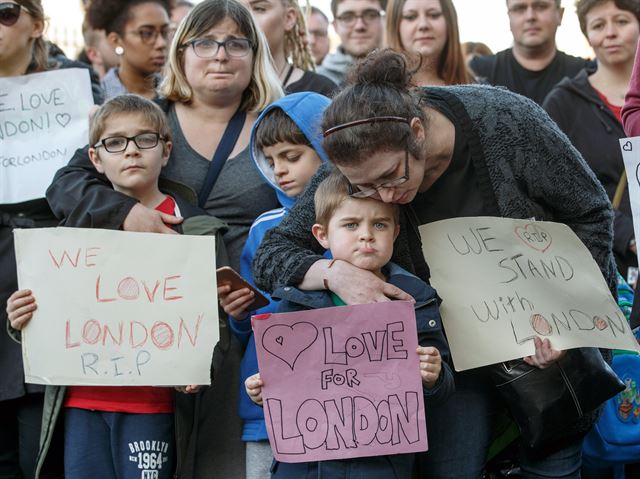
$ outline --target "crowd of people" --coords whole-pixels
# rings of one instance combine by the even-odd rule
[[[640,133],[640,60],[635,59],[640,36],[640,0],[576,0],[575,12],[595,59],[576,58],[557,49],[555,37],[566,11],[559,0],[504,0],[513,39],[512,47],[494,54],[482,42],[461,43],[454,0],[331,0],[331,22],[325,12],[295,0],[99,0],[85,0],[84,47],[78,59],[70,59],[46,38],[46,15],[41,0],[0,0],[0,78],[71,68],[88,69],[96,110],[91,113],[87,146],[76,151],[38,200],[0,206],[0,299],[4,332],[0,337],[0,478],[195,478],[381,478],[470,479],[492,477],[614,479],[640,477],[640,464],[613,465],[587,464],[582,461],[583,440],[599,416],[591,410],[555,439],[534,450],[516,438],[505,450],[508,473],[487,463],[498,417],[507,410],[485,368],[455,372],[418,232],[419,225],[450,218],[484,216],[554,221],[567,224],[590,251],[614,297],[621,286],[637,284],[638,264],[629,193],[618,139]],[[18,282],[12,230],[57,225],[167,234],[214,234],[218,237],[217,264],[230,266],[269,299],[268,306],[253,310],[254,290],[219,283],[220,337],[211,361],[212,384],[169,387],[44,386],[25,383],[19,335],[33,321],[47,321],[37,314],[37,294]],[[405,300],[431,305],[417,310],[419,374],[423,387],[429,443],[428,452],[291,464],[274,461],[262,407],[262,385],[249,316],[256,314],[378,302]],[[574,352],[557,350],[548,339],[535,338],[535,354],[522,359],[533,369],[546,369]],[[130,459],[130,444],[152,441],[163,445],[144,468]],[[628,318],[633,328],[640,324],[640,294]],[[328,37],[331,24],[340,41],[332,50]],[[185,218],[197,218],[204,227],[195,232]],[[131,172],[121,165],[132,160],[143,166]]]

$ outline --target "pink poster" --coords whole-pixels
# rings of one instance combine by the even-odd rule
[[[279,461],[292,463],[427,451],[426,423],[418,356],[415,351],[418,346],[415,313],[410,302],[388,302],[353,306],[346,306],[290,313],[280,313],[252,320],[256,343],[259,367],[264,386],[262,391],[266,424],[274,457]]]

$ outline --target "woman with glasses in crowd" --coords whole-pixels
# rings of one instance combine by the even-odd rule
[[[348,178],[358,196],[370,196],[386,202],[403,205],[400,232],[395,244],[393,261],[428,281],[428,267],[422,252],[418,226],[439,220],[467,216],[489,216],[551,220],[567,224],[588,247],[613,292],[616,286],[615,267],[610,245],[611,206],[602,187],[577,152],[543,110],[525,98],[502,89],[478,85],[414,88],[404,56],[390,50],[372,53],[356,67],[351,83],[335,97],[323,114],[324,147],[332,163]],[[269,292],[288,284],[311,290],[329,288],[349,305],[411,298],[406,294],[372,274],[345,262],[326,260],[310,229],[315,221],[313,198],[318,185],[328,174],[331,166],[322,166],[286,218],[266,235],[254,259],[254,278],[257,286]],[[482,477],[496,415],[505,407],[484,368],[455,373],[456,392],[444,403],[427,410],[429,451],[420,455],[421,478],[466,479]],[[563,431],[567,436],[550,443],[542,450],[531,450],[523,443],[519,456],[523,478],[580,478],[582,437],[593,424],[595,414],[589,414]],[[535,338],[535,355],[523,359],[530,367],[547,368],[569,352],[555,351],[548,339]]]
[[[449,85],[473,83],[475,79],[467,67],[459,38],[457,15],[452,0],[389,0],[387,5],[386,32],[387,46],[404,54],[415,62],[418,67],[413,79],[417,86],[438,85]]]
[[[22,477],[32,479],[35,475],[44,397],[42,386],[24,383],[21,346],[6,334],[7,313],[5,309],[6,301],[10,294],[17,289],[16,265],[12,229],[17,228],[27,228],[55,226],[58,222],[44,198],[44,189],[41,198],[20,203],[0,204],[0,305],[0,326],[3,331],[0,336],[0,477]],[[0,1],[0,77],[15,77],[64,68],[89,68],[85,65],[57,55],[55,59],[49,58],[48,43],[44,40],[45,16],[41,0]],[[40,478],[56,478],[62,475],[61,453],[62,443],[56,439],[51,445],[56,452],[41,471]],[[97,76],[92,73],[92,92],[96,103],[102,102],[102,95]]]
[[[273,60],[273,65],[279,77],[282,86],[286,93],[292,93],[306,91],[313,91],[330,97],[337,89],[337,85],[327,77],[314,72],[315,66],[308,46],[304,39],[306,28],[305,19],[297,0],[242,0],[243,4],[251,10],[259,26],[266,37]]]
[[[154,98],[157,94],[156,90],[160,81],[160,73],[167,60],[169,28],[169,15],[173,2],[169,0],[92,0],[89,4],[87,12],[87,20],[92,29],[105,31],[108,43],[119,58],[119,65],[109,70],[101,82],[107,99],[126,93],[134,93],[149,98]]]
[[[268,47],[250,12],[235,0],[205,0],[194,7],[179,25],[172,42],[166,74],[159,91],[163,99],[157,101],[167,114],[173,140],[171,155],[161,176],[175,184],[181,184],[184,197],[188,190],[201,207],[227,224],[224,240],[231,266],[238,271],[240,255],[253,220],[262,213],[279,206],[273,189],[265,183],[250,159],[248,148],[250,130],[259,112],[283,94],[269,58]],[[222,327],[219,349],[224,355],[223,367],[214,359],[214,382],[196,398],[201,416],[195,419],[196,428],[189,437],[198,439],[198,458],[194,469],[192,463],[188,468],[197,478],[214,477],[244,477],[244,445],[241,440],[242,425],[237,413],[240,346],[236,339],[230,336],[228,327]],[[172,233],[167,224],[179,223],[181,219],[146,208],[130,198],[113,191],[104,177],[97,173],[89,161],[86,148],[78,151],[68,166],[59,171],[48,191],[48,201],[66,226],[84,226],[152,232]]]

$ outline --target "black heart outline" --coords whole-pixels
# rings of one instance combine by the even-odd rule
[[[310,348],[315,342],[318,337],[318,331],[316,327],[311,323],[304,321],[295,323],[291,326],[283,324],[279,324],[271,326],[265,330],[262,336],[261,340],[264,350],[273,356],[279,359],[290,367],[291,370],[293,371],[297,360],[303,352]],[[270,329],[277,327],[285,327],[291,329],[293,332],[293,328],[299,324],[306,324],[312,327],[315,332],[314,336],[307,346],[300,350],[294,359],[292,364],[289,364],[287,361],[271,351],[269,349],[265,343],[264,339]]]

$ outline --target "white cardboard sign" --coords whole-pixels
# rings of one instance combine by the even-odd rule
[[[88,69],[75,68],[58,70],[15,77],[0,78],[0,204],[12,204],[43,197],[57,170],[68,163],[76,149],[88,143],[88,115],[93,102]]]
[[[627,321],[610,292],[597,265],[588,250],[568,226],[558,223],[488,217],[471,217],[439,221],[420,227],[424,254],[431,273],[431,282],[443,301],[440,310],[456,370],[460,371],[523,357],[534,353],[533,337],[548,338],[555,349],[589,347],[640,350]]]
[[[14,229],[19,284],[21,289],[32,289],[38,306],[33,318],[22,331],[22,346],[26,381],[30,383],[65,385],[163,385],[210,384],[210,368],[213,349],[219,337],[215,271],[215,238],[211,236],[170,235],[93,229],[64,228]]]

